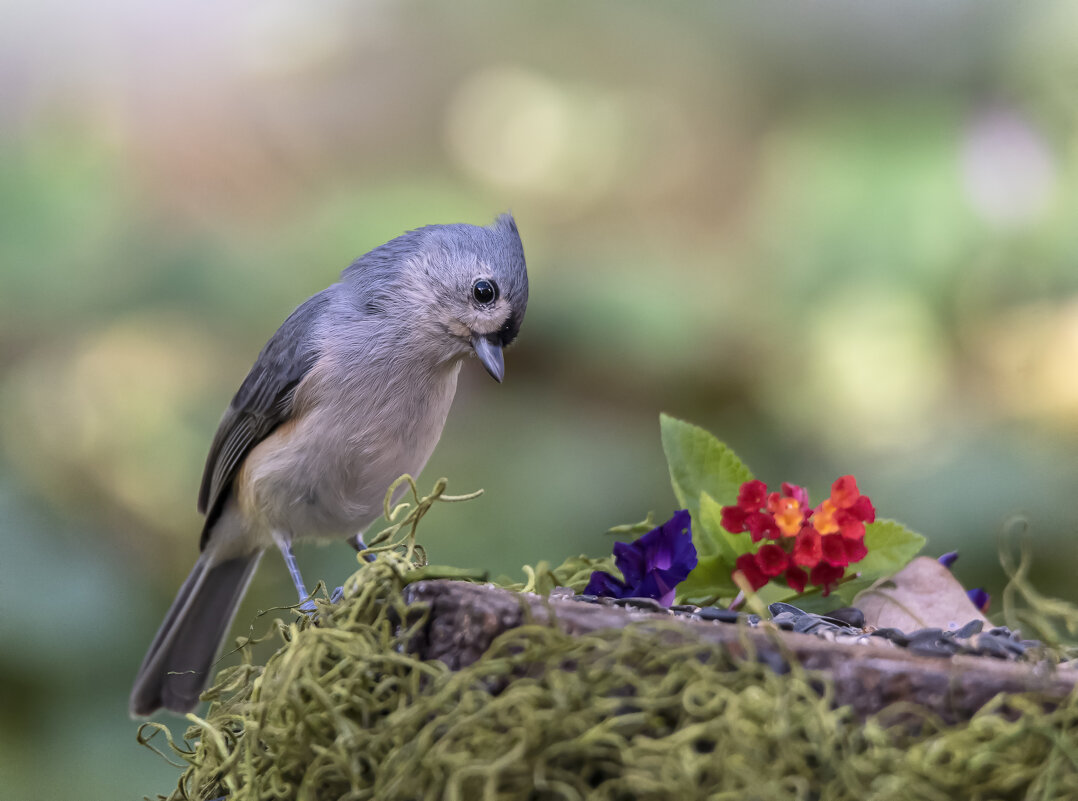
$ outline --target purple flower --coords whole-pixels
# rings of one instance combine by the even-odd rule
[[[618,598],[635,597],[649,597],[668,607],[674,600],[676,585],[686,578],[698,561],[696,550],[692,542],[690,514],[686,509],[675,513],[670,520],[631,543],[616,542],[613,549],[616,565],[624,577],[622,581],[603,571],[594,571],[584,593]]]

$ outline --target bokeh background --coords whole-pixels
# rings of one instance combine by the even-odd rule
[[[501,387],[467,364],[445,434],[422,483],[446,474],[452,490],[487,489],[480,501],[437,508],[422,530],[433,561],[518,575],[521,564],[609,550],[605,528],[674,509],[657,428],[661,409],[704,425],[733,446],[762,479],[805,483],[818,497],[839,474],[853,472],[881,512],[927,534],[932,554],[960,548],[959,578],[997,593],[1004,579],[996,554],[998,532],[1017,514],[1030,524],[1041,589],[1075,599],[1078,442],[1078,11],[1073,5],[952,0],[947,3],[388,2],[23,2],[0,5],[0,796],[13,799],[128,798],[169,790],[178,772],[135,744],[125,696],[144,649],[195,555],[200,521],[194,507],[203,459],[218,418],[264,341],[297,303],[329,284],[354,257],[407,229],[434,222],[486,223],[506,208],[517,214],[532,277],[531,307]],[[284,566],[266,558],[235,628],[269,626],[257,610],[293,601]],[[347,545],[301,550],[306,577],[338,585],[355,565]]]

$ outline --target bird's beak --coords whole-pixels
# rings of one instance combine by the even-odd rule
[[[470,341],[477,356],[489,374],[501,384],[504,376],[504,363],[502,347],[484,336],[475,333]]]

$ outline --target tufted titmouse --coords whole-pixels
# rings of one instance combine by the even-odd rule
[[[220,421],[205,466],[197,507],[205,515],[200,556],[168,612],[138,672],[129,703],[132,715],[147,715],[161,707],[179,712],[193,710],[241,599],[265,549],[275,544],[281,551],[302,600],[307,595],[290,546],[299,537],[348,537],[358,549],[363,531],[381,512],[383,496],[392,481],[405,472],[418,476],[442,433],[463,358],[473,351],[493,378],[501,383],[504,370],[502,349],[517,336],[528,300],[528,280],[521,241],[513,217],[503,214],[488,228],[462,224],[428,226],[407,233],[369,252],[343,271],[340,281],[307,300],[288,317],[264,348]]]

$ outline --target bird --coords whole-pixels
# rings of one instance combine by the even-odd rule
[[[411,230],[361,256],[342,272],[339,281],[301,303],[269,339],[224,413],[209,450],[198,497],[198,511],[205,516],[198,558],[161,624],[136,675],[128,706],[133,717],[144,717],[162,708],[181,713],[195,709],[239,604],[264,553],[274,545],[280,550],[305,610],[313,609],[293,554],[292,542],[308,538],[344,538],[360,551],[363,531],[380,515],[387,487],[402,474],[419,475],[441,437],[463,361],[473,354],[499,384],[504,378],[503,350],[518,336],[527,305],[529,286],[522,242],[512,214],[501,214],[488,227],[464,224],[431,225]]]

